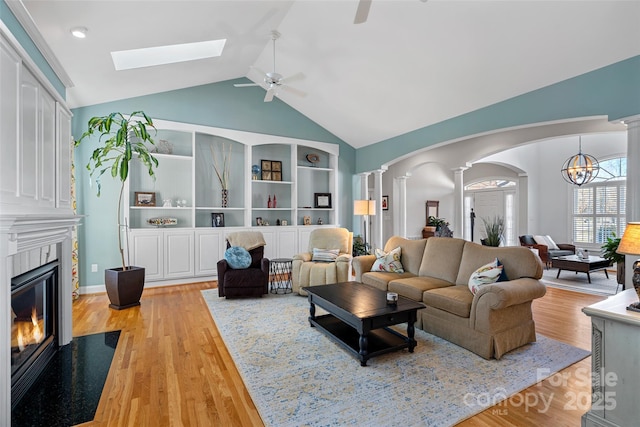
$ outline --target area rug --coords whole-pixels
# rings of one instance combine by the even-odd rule
[[[506,354],[501,360],[486,360],[462,348],[420,330],[416,330],[417,347],[413,354],[405,350],[383,355],[369,360],[366,367],[321,333],[308,325],[309,313],[307,299],[296,295],[267,295],[262,298],[229,300],[219,297],[216,289],[201,291],[221,335],[266,426],[408,425],[450,426],[518,393],[548,376],[588,356],[589,352],[538,335],[538,341]]]
[[[42,375],[34,383],[12,412],[12,427],[31,427],[35,426],[64,427],[83,423],[93,420],[120,335],[120,330],[110,332],[74,337],[71,343],[61,347],[52,358]]]
[[[618,292],[623,291],[622,286],[617,284],[616,276],[616,272],[609,272],[608,280],[603,270],[597,271],[590,274],[591,278],[591,283],[588,282],[586,273],[577,273],[569,271],[562,271],[559,278],[555,278],[558,272],[556,268],[544,269],[542,281],[545,285],[557,288],[565,289],[588,294],[599,295],[614,295]]]

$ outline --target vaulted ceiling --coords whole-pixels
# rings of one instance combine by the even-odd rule
[[[373,0],[367,22],[354,25],[358,0],[234,1],[201,0],[83,1],[21,0],[73,86],[68,89],[67,98],[71,108],[164,91],[246,77],[260,83],[263,77],[249,66],[255,66],[266,71],[273,71],[272,29],[282,34],[276,45],[276,71],[286,77],[301,72],[304,77],[290,84],[307,96],[281,90],[277,97],[356,148],[379,142],[590,71],[640,54],[640,1],[531,1]],[[109,52],[222,38],[228,39],[223,54],[217,58],[116,72]],[[79,40],[70,36],[71,27],[88,27],[87,39]],[[256,102],[262,102],[263,88],[236,88],[256,91]]]

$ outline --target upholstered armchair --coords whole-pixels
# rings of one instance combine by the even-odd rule
[[[294,255],[292,265],[292,291],[302,295],[308,294],[300,288],[305,287],[344,282],[349,280],[352,256],[353,233],[345,228],[321,228],[313,230],[310,234],[308,251]]]
[[[557,257],[571,255],[575,254],[575,245],[571,244],[557,244],[548,236],[542,236],[524,235],[519,237],[521,245],[538,250],[538,254],[543,263],[547,268],[550,267],[552,258]]]
[[[251,231],[230,233],[227,238],[227,253],[231,247],[241,247],[248,251],[251,260],[245,259],[249,265],[247,268],[232,268],[232,265],[238,260],[224,259],[220,260],[217,264],[219,297],[225,297],[229,298],[238,297],[260,297],[264,294],[268,293],[269,279],[269,260],[264,257],[264,247],[266,244],[261,232]]]

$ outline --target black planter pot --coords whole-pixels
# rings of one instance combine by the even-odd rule
[[[108,307],[119,310],[124,309],[140,305],[140,299],[144,288],[145,270],[143,267],[130,266],[126,271],[121,268],[105,269],[105,285],[108,296],[111,303]]]

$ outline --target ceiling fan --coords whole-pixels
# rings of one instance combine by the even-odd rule
[[[356,11],[356,15],[354,20],[354,24],[358,24],[366,22],[368,17],[369,11],[371,6],[372,0],[360,0]],[[422,2],[427,2],[427,0],[419,0]]]
[[[288,83],[304,78],[304,73],[299,73],[285,78],[280,74],[275,71],[276,66],[275,55],[275,41],[282,35],[277,31],[272,29],[273,51],[273,72],[265,72],[254,66],[250,66],[264,76],[262,83],[233,84],[236,87],[243,87],[260,86],[265,88],[266,92],[264,102],[271,102],[280,90],[285,90],[300,96],[305,96],[306,93],[297,89],[288,86]]]

